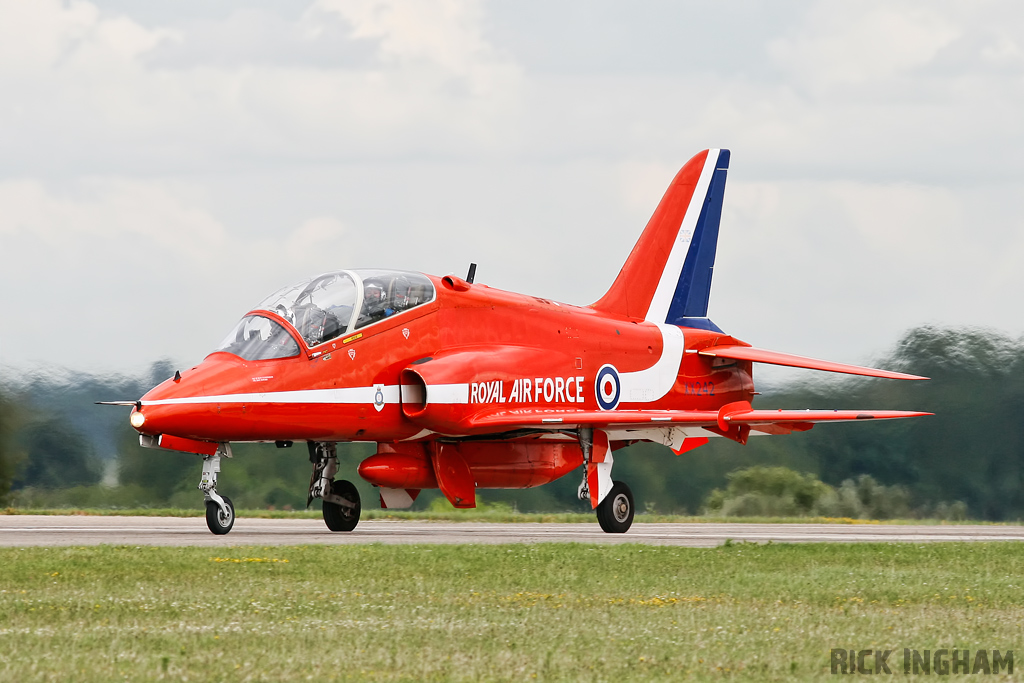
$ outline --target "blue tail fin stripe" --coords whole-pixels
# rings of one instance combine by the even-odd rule
[[[728,166],[730,158],[730,151],[722,148],[696,227],[666,318],[666,323],[676,325],[686,325],[686,319],[690,319],[691,326],[694,318],[706,318],[711,287]]]
[[[705,330],[724,334],[724,331],[708,318],[704,317],[694,318],[696,317],[686,317],[677,319],[671,323],[680,327]]]

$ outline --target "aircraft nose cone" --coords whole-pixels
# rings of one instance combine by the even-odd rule
[[[142,408],[131,413],[132,426],[142,434],[149,436],[169,435],[200,440],[228,441],[238,438],[237,434],[221,433],[219,422],[221,407],[209,390],[213,388],[215,394],[230,393],[230,387],[217,386],[216,377],[224,371],[226,366],[235,364],[230,359],[207,358],[198,366],[183,372],[176,372],[175,376],[166,380],[149,391],[141,399]]]

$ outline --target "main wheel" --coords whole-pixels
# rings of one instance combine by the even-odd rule
[[[608,533],[625,533],[631,526],[634,516],[634,499],[628,486],[623,482],[615,481],[611,490],[602,502],[597,506],[597,518],[602,530]]]
[[[232,529],[235,519],[235,512],[231,500],[225,496],[221,496],[226,504],[226,512],[213,500],[206,501],[206,519],[208,527],[213,534],[220,535],[226,534]]]
[[[340,497],[354,504],[351,508],[343,505],[326,501],[323,502],[323,517],[328,528],[332,531],[352,531],[356,526],[359,520],[361,509],[360,497],[355,485],[346,480],[334,480],[331,485],[331,493]]]

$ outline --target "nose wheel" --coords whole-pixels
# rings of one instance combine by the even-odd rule
[[[213,534],[220,535],[227,534],[233,526],[235,518],[234,508],[230,499],[225,496],[220,496],[223,502],[223,506],[212,500],[206,501],[206,519],[208,527]]]
[[[598,521],[603,531],[610,533],[625,533],[630,527],[633,521],[635,512],[633,496],[629,488],[624,482],[615,481],[611,490],[597,508],[596,512]]]

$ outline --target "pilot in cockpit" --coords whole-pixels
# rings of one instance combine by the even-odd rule
[[[357,322],[357,327],[368,325],[378,321],[394,313],[394,309],[389,304],[386,290],[378,283],[370,281],[364,282],[363,303],[359,318]]]

